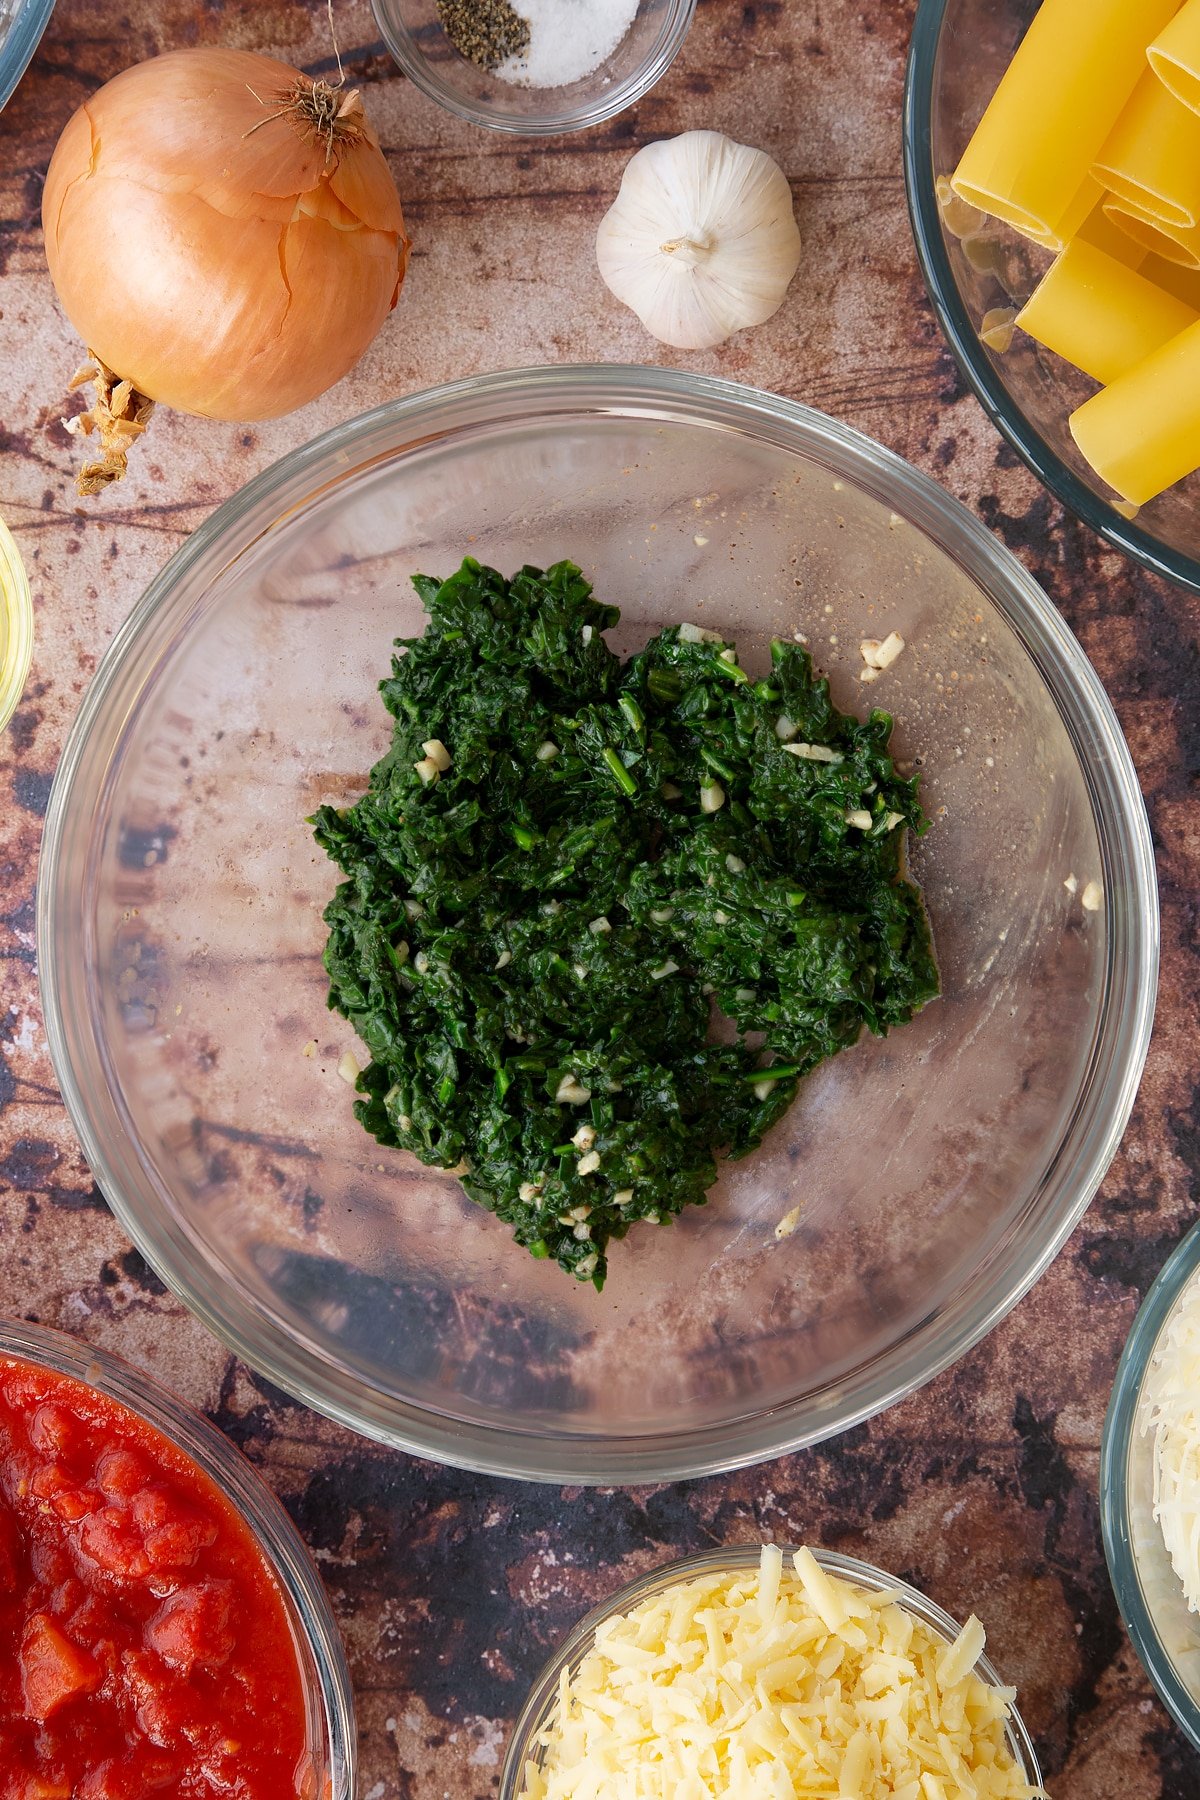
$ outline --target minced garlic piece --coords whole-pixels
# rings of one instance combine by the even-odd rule
[[[798,759],[837,765],[844,760],[843,754],[825,745],[806,743],[787,742],[781,747]]]
[[[869,668],[882,672],[891,666],[905,648],[905,640],[898,632],[892,631],[885,640],[865,639],[860,642],[860,653],[864,662]]]
[[[525,1765],[522,1800],[579,1800],[580,1795],[630,1800],[772,1800],[811,1795],[857,1800],[1036,1800],[1044,1791],[1028,1786],[1004,1731],[1013,1691],[994,1689],[974,1672],[983,1643],[983,1628],[972,1618],[950,1645],[890,1594],[865,1590],[822,1569],[810,1552],[800,1550],[789,1573],[778,1548],[764,1547],[758,1571],[722,1570],[678,1582],[601,1625],[575,1674],[562,1673],[557,1711],[543,1739],[544,1756]]]

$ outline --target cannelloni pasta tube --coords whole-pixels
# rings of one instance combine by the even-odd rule
[[[1200,219],[1200,117],[1177,99],[1148,68],[1106,141],[1092,169],[1099,183],[1111,192],[1169,227],[1194,227]]]
[[[1104,210],[1109,219],[1145,250],[1171,262],[1179,263],[1188,268],[1200,268],[1200,226],[1174,227],[1151,217],[1140,208],[1114,196],[1104,203]]]
[[[1057,259],[1017,318],[1016,324],[1041,343],[1101,383],[1112,383],[1194,322],[1200,314],[1177,297],[1154,286],[1140,274],[1078,238]]]
[[[1146,48],[1176,12],[1176,0],[1044,0],[952,177],[954,189],[962,198],[1004,220],[1052,248],[1061,250],[1098,198],[1088,174],[1145,68]]]
[[[1197,321],[1112,384],[1102,390],[1073,414],[1069,426],[1082,455],[1101,478],[1127,501],[1141,505],[1200,467],[1200,325]]]
[[[1183,103],[1195,111],[1200,112],[1200,0],[1187,0],[1148,47],[1148,56],[1151,67],[1162,83]]]

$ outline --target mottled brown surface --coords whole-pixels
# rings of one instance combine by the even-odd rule
[[[466,1800],[492,1792],[507,1723],[550,1645],[589,1601],[677,1551],[769,1533],[861,1553],[912,1578],[955,1612],[980,1611],[1001,1667],[1018,1685],[1058,1800],[1186,1800],[1200,1791],[1200,1767],[1153,1698],[1117,1618],[1100,1547],[1096,1485],[1102,1410],[1139,1296],[1196,1213],[1200,1164],[1194,1020],[1200,977],[1200,695],[1196,602],[1133,569],[1064,517],[1006,451],[958,381],[921,290],[905,215],[900,167],[900,100],[911,0],[703,0],[685,51],[660,88],[632,112],[588,135],[537,146],[472,132],[412,92],[388,60],[363,0],[338,4],[348,62],[392,161],[417,243],[403,303],[358,370],[322,400],[292,418],[252,430],[160,415],[132,480],[84,513],[74,504],[71,445],[58,427],[62,382],[78,357],[46,279],[37,213],[52,142],[74,105],[131,59],[180,44],[217,41],[269,50],[314,69],[328,65],[319,0],[62,0],[38,58],[0,122],[0,508],[15,530],[36,590],[38,642],[29,686],[0,755],[0,1308],[61,1325],[143,1363],[223,1423],[280,1492],[318,1556],[347,1639],[359,1696],[364,1800]],[[1150,802],[1164,887],[1164,981],[1158,1028],[1132,1129],[1091,1214],[1037,1289],[975,1353],[920,1395],[831,1446],[735,1476],[649,1491],[557,1493],[444,1471],[368,1445],[290,1402],[229,1359],[165,1292],[113,1223],[78,1151],[46,1055],[34,964],[33,893],[40,823],[65,730],[100,654],[150,576],[221,498],[316,430],[411,388],[514,363],[586,358],[674,362],[748,380],[813,403],[881,438],[967,500],[1042,580],[1092,655],[1120,712]],[[660,353],[596,279],[590,240],[630,150],[643,140],[700,124],[729,130],[774,152],[792,178],[807,252],[786,308],[767,326],[709,355]]]

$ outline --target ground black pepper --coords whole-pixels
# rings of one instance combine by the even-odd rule
[[[485,69],[490,70],[512,57],[524,55],[530,43],[530,27],[506,0],[436,0],[438,15],[447,37],[458,52]]]

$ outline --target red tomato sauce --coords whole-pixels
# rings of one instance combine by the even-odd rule
[[[157,1430],[79,1380],[14,1359],[0,1359],[0,1800],[301,1800],[311,1792],[304,1695],[297,1656],[279,1587],[246,1525],[209,1477]]]

